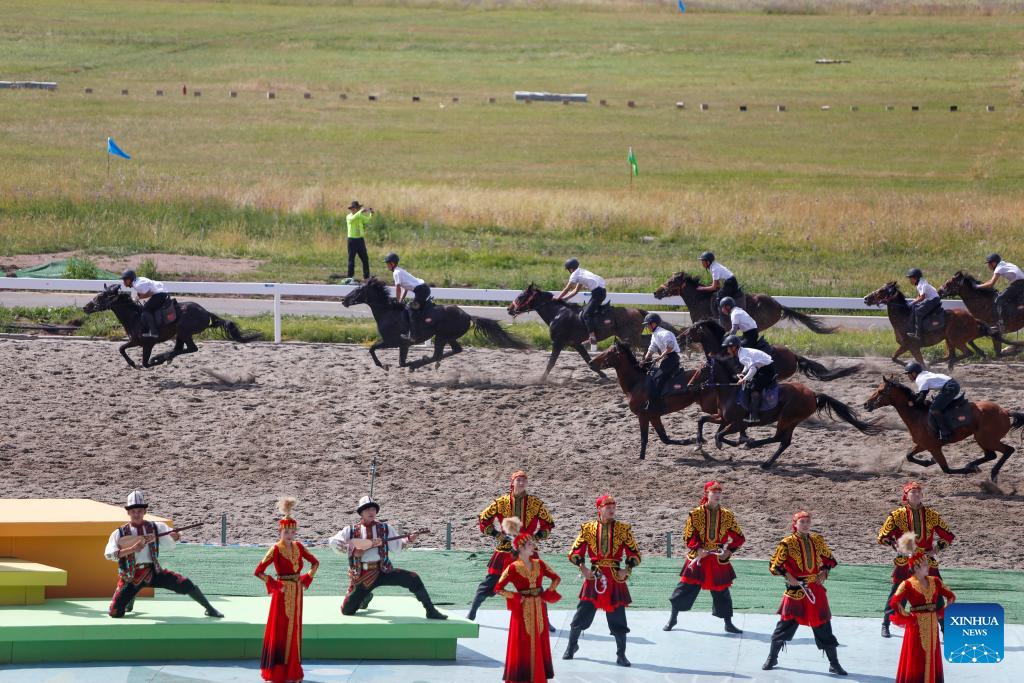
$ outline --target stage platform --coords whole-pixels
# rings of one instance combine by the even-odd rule
[[[269,597],[215,597],[210,601],[227,616],[223,619],[205,618],[202,608],[190,599],[163,595],[154,599],[137,601],[135,612],[120,620],[107,616],[109,599],[50,600],[40,605],[0,608],[0,665],[60,661],[65,662],[259,659],[270,601]],[[340,596],[305,596],[303,632],[303,658],[324,660],[375,659],[455,660],[458,638],[478,638],[479,625],[453,616],[444,622],[425,619],[422,606],[413,598],[378,596],[359,616],[347,617],[340,614]]]

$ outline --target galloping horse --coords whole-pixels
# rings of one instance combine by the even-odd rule
[[[961,441],[972,435],[985,456],[957,469],[950,468],[942,451],[943,446],[929,423],[929,406],[915,401],[915,392],[897,379],[889,376],[883,376],[882,382],[865,402],[864,407],[868,412],[884,406],[893,406],[910,433],[914,446],[906,455],[907,461],[926,467],[937,463],[945,474],[966,474],[978,472],[980,464],[996,459],[996,450],[1003,454],[994,466],[990,475],[991,482],[995,483],[1000,469],[1016,449],[1001,441],[1008,432],[1024,428],[1024,413],[1007,411],[994,402],[985,401],[971,402],[972,421],[970,425],[955,429],[950,443]],[[934,460],[917,459],[914,454],[929,451]]]
[[[828,326],[818,319],[782,305],[770,296],[762,294],[745,294],[744,310],[756,321],[759,330],[763,331],[783,319],[795,320],[817,334],[832,334],[836,328]],[[713,310],[714,292],[697,291],[701,283],[699,278],[681,271],[676,273],[654,291],[654,296],[659,299],[674,296],[681,296],[693,321],[719,318],[719,311]]]
[[[807,377],[823,381],[830,381],[851,375],[859,371],[860,365],[830,370],[820,363],[799,355],[782,345],[771,345],[769,352],[773,359],[778,379],[786,379],[794,375],[798,370]],[[720,324],[715,320],[707,319],[695,323],[678,335],[679,344],[687,346],[700,345],[705,355],[720,355],[725,332]]]
[[[552,345],[552,352],[541,380],[545,382],[564,347],[569,346],[575,350],[591,368],[603,378],[607,378],[601,371],[594,368],[585,346],[589,334],[581,318],[579,305],[555,299],[553,294],[531,283],[508,305],[507,312],[512,317],[534,310],[548,326]],[[622,339],[637,348],[646,348],[649,338],[642,335],[643,320],[647,312],[641,309],[618,307],[611,307],[607,314],[598,317],[597,339],[602,340],[612,336]]]
[[[111,284],[84,306],[83,311],[88,314],[110,309],[119,320],[129,338],[128,342],[119,347],[119,351],[131,368],[138,368],[137,364],[127,355],[126,350],[138,346],[142,347],[143,367],[152,367],[170,361],[178,355],[197,352],[198,348],[193,339],[194,335],[211,328],[219,328],[227,338],[242,344],[257,340],[262,336],[258,333],[243,333],[237,324],[211,313],[198,304],[190,302],[178,305],[179,316],[174,323],[160,327],[158,339],[148,338],[142,336],[141,307],[132,300],[131,295],[117,284]],[[175,347],[170,351],[150,358],[154,346],[175,337]]]
[[[500,348],[527,349],[527,345],[506,332],[497,321],[471,316],[456,305],[435,305],[427,311],[425,321],[434,340],[434,354],[409,363],[405,362],[410,345],[401,335],[408,332],[409,323],[404,306],[392,297],[384,282],[372,277],[341,299],[345,307],[360,304],[368,304],[375,319],[381,339],[370,346],[369,351],[374,363],[385,370],[390,370],[390,366],[382,363],[374,352],[382,348],[399,348],[399,367],[407,367],[412,371],[432,362],[437,366],[443,359],[461,352],[463,347],[456,341],[472,328],[477,336]],[[452,347],[450,352],[443,352],[446,345]],[[431,338],[427,337],[416,342]]]
[[[962,299],[970,314],[980,321],[991,326],[997,322],[996,318],[995,301],[997,294],[995,289],[979,287],[981,283],[971,275],[962,271],[958,271],[937,291],[941,297],[958,296]],[[1018,307],[1011,318],[1005,322],[1006,326],[1001,332],[1014,332],[1024,327],[1024,310]],[[996,357],[1004,357],[1019,354],[1020,350],[1008,350],[1003,353],[1001,340],[993,336],[993,346]]]
[[[769,438],[747,440],[744,446],[749,449],[772,443],[780,443],[776,452],[759,466],[763,469],[769,469],[778,457],[790,446],[795,427],[816,413],[826,412],[833,420],[837,417],[864,434],[879,434],[882,430],[873,424],[860,420],[851,407],[832,397],[822,393],[817,393],[804,385],[796,382],[779,383],[779,394],[777,406],[770,410],[761,409],[759,425],[777,424],[775,435]],[[722,424],[715,436],[716,447],[721,448],[722,442],[735,447],[740,443],[728,441],[725,437],[742,429],[747,411],[738,403],[739,387],[733,383],[732,375],[722,362],[710,357],[706,365],[711,381],[700,386],[703,392],[714,391],[717,395]]]
[[[866,305],[886,305],[889,320],[899,346],[891,358],[894,362],[899,363],[899,356],[909,351],[918,362],[925,365],[920,349],[945,341],[949,356],[943,359],[951,370],[957,361],[975,356],[984,357],[984,353],[973,341],[980,337],[991,337],[1012,346],[1024,346],[1016,342],[1011,342],[1002,338],[1001,334],[994,333],[967,311],[960,309],[945,310],[946,320],[945,328],[940,330],[923,329],[921,339],[915,339],[906,335],[910,328],[913,314],[909,304],[895,281],[891,281],[863,298]],[[957,357],[956,350],[962,351],[964,355]]]

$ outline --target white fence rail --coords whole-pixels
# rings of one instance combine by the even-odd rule
[[[281,340],[281,296],[317,298],[340,298],[356,288],[352,285],[339,285],[283,283],[179,282],[165,281],[164,284],[170,294],[192,294],[272,297],[276,343]],[[97,292],[112,281],[104,280],[49,279],[0,277],[0,290],[20,290],[62,292]],[[797,309],[877,310],[864,304],[861,298],[839,297],[774,296],[784,306]],[[435,299],[446,300],[492,302],[511,302],[521,290],[449,288],[431,288]],[[671,297],[659,300],[651,294],[611,292],[608,297],[613,303],[640,306],[652,306],[657,305],[683,307],[681,297]],[[963,301],[947,300],[943,302],[944,308],[964,308]],[[590,295],[584,292],[583,301]]]

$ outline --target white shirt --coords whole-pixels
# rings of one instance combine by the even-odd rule
[[[604,279],[589,271],[579,267],[570,274],[569,281],[570,284],[579,284],[588,291],[592,291],[597,288],[605,288],[605,283]]]
[[[948,376],[938,373],[934,373],[926,371],[923,371],[916,376],[915,383],[917,384],[919,391],[934,390],[941,389],[951,378]]]
[[[659,326],[654,331],[651,336],[649,350],[652,356],[659,356],[669,350],[679,353],[680,349],[675,335],[667,329]]]
[[[745,371],[742,379],[749,380],[754,376],[759,368],[769,365],[773,362],[772,356],[762,351],[755,349],[742,347],[738,349],[737,358],[743,367]]]
[[[717,261],[711,264],[710,269],[711,277],[713,281],[724,281],[735,276],[728,268],[727,268]]]
[[[999,262],[999,263],[993,271],[995,275],[1004,277],[1009,283],[1014,282],[1019,279],[1024,279],[1024,271],[1015,265],[1004,260]]]
[[[938,294],[934,287],[927,282],[924,278],[920,278],[916,287],[919,295],[924,295],[926,301],[939,298]]]
[[[417,278],[401,267],[396,267],[393,272],[394,283],[396,286],[400,286],[405,290],[410,292],[420,285],[424,284],[424,280]]]
[[[371,539],[379,537],[375,527],[368,530],[362,523],[345,527],[329,540],[329,545],[335,552],[348,556],[348,544],[355,532],[355,538],[367,538]],[[380,553],[378,548],[370,548],[364,552],[359,561],[365,563],[380,562]],[[400,539],[387,542],[389,555],[399,553],[406,543],[408,539]],[[399,531],[393,526],[387,523],[382,523],[385,531],[385,537],[401,535]]]
[[[137,277],[133,282],[132,288],[139,295],[148,294],[166,293],[165,285],[161,282],[142,277]]]
[[[117,562],[119,549],[118,541],[121,537],[120,528],[112,532],[104,551],[104,556],[109,560]],[[135,560],[137,564],[153,563],[152,555],[148,543],[143,549],[135,553]],[[159,550],[163,552],[174,547],[176,542],[169,534],[158,538]],[[168,526],[161,522],[155,522],[157,533],[161,533],[171,530]],[[140,529],[130,525],[128,535],[133,536],[143,535]]]
[[[734,329],[738,329],[742,332],[746,332],[753,329],[757,329],[757,324],[751,316],[745,311],[737,306],[734,306],[730,313],[730,318],[731,324]]]

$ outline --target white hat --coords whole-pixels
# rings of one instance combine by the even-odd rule
[[[368,496],[363,496],[359,501],[357,508],[357,513],[361,514],[363,510],[369,507],[375,507],[378,513],[380,509],[380,505]]]
[[[144,493],[138,489],[129,494],[125,508],[128,510],[135,508],[148,508],[148,504],[145,499]]]

